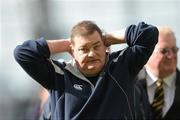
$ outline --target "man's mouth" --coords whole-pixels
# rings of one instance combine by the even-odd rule
[[[86,62],[91,62],[89,63],[93,62],[97,62],[99,60],[95,59],[97,60],[90,60]]]

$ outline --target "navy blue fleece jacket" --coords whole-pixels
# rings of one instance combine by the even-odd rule
[[[55,61],[50,58],[50,52],[47,43],[43,38],[36,40],[30,40],[26,41],[21,45],[17,46],[14,51],[14,55],[16,60],[29,75],[35,80],[43,86],[49,90],[51,99],[51,116],[53,120],[59,120],[63,119],[67,120],[72,119],[135,119],[137,118],[136,114],[137,108],[135,104],[136,97],[134,94],[134,79],[137,74],[146,63],[150,56],[158,40],[158,31],[156,27],[151,25],[146,24],[142,22],[137,25],[130,25],[126,30],[125,39],[127,43],[128,47],[122,50],[107,55],[108,59],[107,64],[104,70],[99,76],[96,85],[93,85],[90,80],[89,80],[79,72],[74,63],[62,62]]]

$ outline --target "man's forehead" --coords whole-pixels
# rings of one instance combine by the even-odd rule
[[[176,43],[173,41],[169,42],[165,41],[159,41],[156,45],[156,47],[161,48],[167,48],[176,47]]]
[[[159,36],[158,40],[159,39],[161,41],[176,41],[176,39],[173,33],[165,33],[167,34],[163,33],[160,33]]]
[[[77,47],[88,47],[96,45],[102,43],[99,41],[94,41],[92,42],[80,43],[77,45],[76,43]]]
[[[176,42],[176,40],[174,36],[172,35],[168,35],[164,36],[159,36],[158,43],[158,44],[161,43],[166,44],[164,43],[170,44],[168,43],[172,44],[171,43],[175,44]]]
[[[96,36],[92,36],[88,35],[90,36],[76,36],[74,39],[74,44],[77,45],[83,45],[96,44],[103,42],[102,41],[101,37]]]

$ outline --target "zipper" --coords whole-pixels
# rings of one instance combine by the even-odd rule
[[[117,85],[124,94],[127,102],[130,114],[131,118],[131,120],[133,120],[133,116],[132,109],[131,109],[129,100],[127,95],[123,88],[121,86],[113,76],[113,74],[112,76],[110,72],[108,68],[108,73],[109,75],[112,79]],[[111,64],[113,62],[109,63]],[[127,117],[126,116],[126,118],[127,118]],[[110,65],[109,65],[109,66],[110,66]]]

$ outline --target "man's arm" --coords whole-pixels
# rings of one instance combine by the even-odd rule
[[[52,42],[48,41],[48,43],[45,39],[41,38],[40,39],[34,40],[28,40],[26,41],[22,44],[17,46],[14,51],[14,56],[16,60],[20,65],[32,78],[38,82],[43,86],[48,89],[57,84],[54,80],[55,78],[54,76],[56,71],[49,58],[50,58],[51,53],[56,53],[61,51],[62,52],[67,50],[69,50],[64,48],[68,46],[68,43],[63,41],[58,41],[59,43],[51,41]],[[57,43],[57,45],[54,44]],[[64,45],[66,44],[67,46]]]
[[[130,62],[128,62],[129,66],[129,70],[130,70],[132,74],[136,75],[143,67],[146,63],[151,55],[158,40],[158,35],[159,33],[157,27],[153,25],[142,22],[141,22],[137,25],[131,25],[127,28],[126,32],[126,36],[125,39],[130,49],[129,48],[127,54],[127,58],[126,60]]]
[[[71,50],[70,46],[71,44],[70,40],[68,39],[60,39],[56,40],[47,40],[47,43],[51,54],[54,54],[62,52],[70,52]]]
[[[117,62],[116,66],[122,66],[122,61],[124,65],[127,65],[128,67],[129,72],[133,75],[136,75],[139,71],[146,63],[152,53],[155,46],[158,40],[158,31],[157,27],[153,26],[154,25],[147,24],[143,22],[141,22],[137,25],[130,25],[130,26],[126,28],[125,32],[120,32],[119,31],[119,36],[114,33],[115,34],[111,34],[114,38],[114,42],[110,42],[113,43],[122,43],[119,41],[123,41],[124,40],[127,44],[128,46],[126,50],[121,54],[121,51],[117,52],[122,55],[120,58],[122,58],[122,56],[123,55],[123,61],[120,59],[119,59],[117,60],[121,60],[121,62]],[[117,31],[116,33],[118,33]],[[122,34],[120,33],[124,33]],[[123,37],[124,34],[124,38]]]
[[[115,44],[119,44],[127,42],[125,40],[125,32],[126,28],[123,29],[118,31],[109,32],[105,34],[105,45],[108,46]]]

